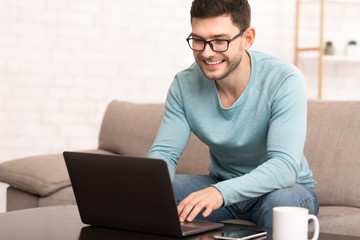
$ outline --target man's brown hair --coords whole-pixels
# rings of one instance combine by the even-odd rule
[[[243,31],[250,27],[251,17],[251,10],[249,4],[247,0],[194,0],[192,4],[191,11],[190,10],[191,19],[196,18],[204,18],[215,17],[223,15],[230,15],[234,24],[239,27],[240,30]]]

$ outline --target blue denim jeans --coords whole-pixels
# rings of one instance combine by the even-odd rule
[[[259,197],[236,203],[219,209],[212,212],[211,215],[206,218],[202,217],[202,212],[195,218],[199,220],[218,221],[233,219],[239,219],[251,221],[260,227],[267,228],[272,228],[272,208],[279,206],[290,206],[307,208],[310,214],[317,215],[319,208],[318,198],[312,189],[304,186],[300,184],[296,184],[295,186],[289,188],[279,189]],[[177,204],[178,204],[191,193],[208,187],[220,181],[214,177],[206,175],[176,175],[173,184],[174,193]]]

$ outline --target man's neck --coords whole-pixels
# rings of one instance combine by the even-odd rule
[[[222,105],[223,107],[228,108],[232,106],[242,94],[246,88],[250,79],[251,69],[251,63],[249,55],[245,52],[242,60],[237,69],[225,79],[219,80],[216,81],[216,85]]]

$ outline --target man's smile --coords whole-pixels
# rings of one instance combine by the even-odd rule
[[[209,61],[205,61],[206,64],[210,65],[214,65],[221,64],[221,63],[225,61],[224,60],[221,60],[217,61],[211,61],[213,62]]]

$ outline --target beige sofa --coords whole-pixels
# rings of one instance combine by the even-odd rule
[[[320,211],[319,215],[321,232],[354,235],[360,236],[360,170],[360,102],[354,101],[341,102],[321,101],[308,101],[308,130],[305,148],[305,152],[318,185],[315,189],[320,201]],[[63,159],[62,153],[49,155],[35,156],[10,161],[0,164],[0,181],[10,184],[7,190],[7,211],[36,207],[64,204],[76,204]],[[99,153],[113,153],[136,156],[145,156],[153,141],[161,121],[164,108],[164,104],[136,104],[117,101],[113,101],[109,104],[104,116],[99,137],[99,145],[98,149],[88,151]],[[209,156],[207,147],[192,135],[179,163],[177,173],[206,174]]]

